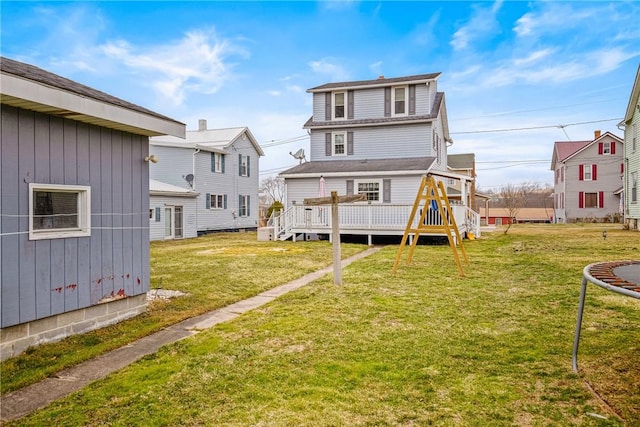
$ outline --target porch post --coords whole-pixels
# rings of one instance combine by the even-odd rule
[[[333,257],[333,262],[334,284],[338,285],[342,285],[341,268],[341,258],[340,235],[339,227],[338,208],[338,196],[336,191],[331,191],[331,207],[332,229]]]

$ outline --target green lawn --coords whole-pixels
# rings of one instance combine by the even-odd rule
[[[419,246],[410,265],[402,264],[395,275],[391,270],[398,246],[390,246],[348,267],[343,273],[344,287],[333,286],[331,274],[262,308],[170,346],[20,421],[19,425],[164,425],[349,426],[353,425],[534,426],[638,426],[640,420],[640,302],[590,286],[585,313],[578,376],[571,371],[571,352],[582,269],[587,264],[603,260],[640,259],[640,235],[611,225],[519,225],[504,233],[485,233],[480,240],[464,242],[472,264],[460,278],[449,246]],[[197,259],[181,255],[177,245],[171,265],[163,265],[163,282],[208,267],[214,271],[224,271],[226,251]],[[247,263],[237,271],[237,279],[248,287],[264,280],[260,275],[246,276],[241,271],[262,263],[269,277],[285,275],[286,268],[273,275],[270,246],[277,247],[282,243],[267,242],[248,257],[249,245],[239,244]],[[285,247],[307,251],[305,258],[322,249],[329,260],[330,243],[301,243]],[[227,249],[234,252],[234,236],[230,236]],[[587,382],[602,400],[589,392]],[[180,299],[166,305],[180,307]],[[154,262],[154,278],[160,279]],[[606,226],[607,240],[601,237]]]

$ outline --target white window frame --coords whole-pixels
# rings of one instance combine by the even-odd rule
[[[584,192],[584,196],[583,205],[585,209],[594,209],[601,208],[601,206],[599,206],[599,192],[595,191],[597,192]],[[590,199],[591,198],[595,197],[595,205],[593,206],[588,206],[587,202],[587,198],[588,194]]]
[[[224,195],[222,194],[215,194],[211,193],[210,196],[210,204],[209,208],[219,210],[224,209]]]
[[[222,173],[222,158],[223,154],[219,153],[213,153],[214,155],[214,173]]]
[[[630,189],[630,203],[636,204],[638,201],[638,173],[633,171],[630,175],[631,182]]]
[[[583,169],[583,181],[592,181],[593,179],[593,164],[584,164]]]
[[[242,217],[248,217],[247,213],[249,205],[248,201],[249,195],[240,195],[241,201],[241,203],[239,207],[239,216]]]
[[[602,149],[603,155],[611,155],[611,142],[603,142],[603,147],[602,145],[603,151]]]
[[[29,183],[29,240],[36,240],[79,237],[86,237],[91,235],[91,190],[90,186],[49,184]],[[34,221],[35,217],[34,210],[36,207],[34,201],[34,192],[47,192],[74,193],[78,195],[77,200],[77,206],[78,226],[67,228],[54,228],[40,229],[35,227]]]
[[[332,92],[332,120],[346,120],[347,114],[347,92],[345,91]],[[341,117],[337,116],[336,111],[338,105],[336,99],[339,94],[343,94],[343,103],[342,105],[343,109]]]
[[[345,131],[341,132],[333,132],[332,135],[332,156],[346,156],[347,154],[347,133],[348,132]],[[336,150],[336,137],[338,136],[342,136],[343,138],[343,152],[341,153],[337,153]]]
[[[391,88],[391,102],[392,116],[408,116],[408,86],[395,86]],[[396,90],[398,90],[401,89],[404,91],[404,112],[396,112]]]
[[[241,158],[241,172],[240,176],[245,177],[249,176],[248,175],[248,173],[247,160],[248,156],[242,155]]]
[[[378,179],[370,179],[364,180],[354,180],[354,194],[361,194],[360,190],[359,188],[360,184],[378,184],[378,200],[369,200],[367,195],[367,201],[373,203],[383,203],[383,181]]]

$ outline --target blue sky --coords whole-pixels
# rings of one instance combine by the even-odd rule
[[[0,50],[3,56],[30,63],[184,122],[189,130],[197,129],[197,119],[207,119],[210,128],[248,126],[266,152],[260,163],[262,179],[298,163],[288,152],[308,148],[309,140],[302,126],[311,114],[311,96],[305,89],[331,82],[442,72],[437,88],[445,93],[450,129],[454,142],[448,153],[476,153],[479,187],[496,190],[506,183],[552,183],[553,175],[549,170],[554,140],[591,140],[596,129],[624,136],[616,125],[624,114],[640,59],[640,3],[633,1],[438,2],[434,1],[222,2],[15,2],[1,1]]]

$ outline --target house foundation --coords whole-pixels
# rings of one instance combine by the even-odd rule
[[[144,293],[139,295],[108,302],[73,311],[68,312],[0,329],[0,361],[15,357],[30,347],[46,343],[59,341],[69,336],[84,333],[117,323],[125,319],[133,317],[146,311],[147,303],[147,295]]]

